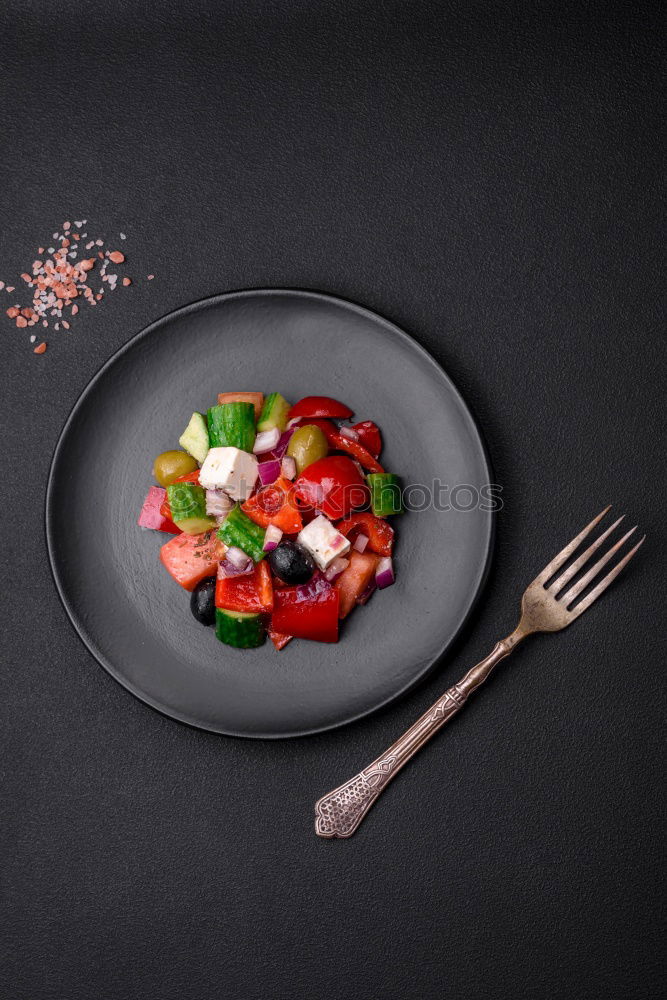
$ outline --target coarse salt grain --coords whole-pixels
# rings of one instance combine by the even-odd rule
[[[32,262],[32,274],[22,273],[21,278],[32,291],[32,306],[24,307],[17,303],[6,310],[8,317],[13,320],[18,328],[34,327],[39,321],[46,329],[49,325],[49,316],[58,319],[53,328],[59,330],[61,325],[66,330],[70,330],[70,324],[63,316],[66,309],[73,318],[81,311],[74,301],[82,296],[93,307],[104,298],[103,287],[96,293],[88,284],[99,257],[101,280],[108,285],[109,290],[114,290],[120,282],[125,288],[132,284],[131,278],[105,273],[109,264],[123,264],[126,256],[119,250],[99,252],[95,256],[79,260],[77,243],[88,236],[87,232],[80,233],[72,232],[72,224],[79,230],[86,225],[87,219],[73,222],[63,222],[62,233],[54,232],[53,239],[58,245],[57,249],[52,246],[45,252],[43,245],[38,248],[39,257]],[[104,246],[104,240],[97,238],[85,244],[87,250]],[[0,280],[0,289],[11,293],[16,289]],[[45,341],[33,350],[39,354],[44,353],[47,346]],[[120,238],[126,240],[126,234],[120,232]],[[33,334],[30,342],[34,344],[35,338]]]

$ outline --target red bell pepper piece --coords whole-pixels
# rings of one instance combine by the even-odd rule
[[[368,537],[368,546],[371,551],[383,556],[390,556],[392,552],[394,536],[394,530],[387,521],[369,512],[358,512],[351,515],[336,525],[336,529],[352,541],[361,533]]]
[[[273,607],[273,588],[270,570],[267,564],[263,561],[255,566],[252,573],[229,578],[222,575],[222,571],[218,569],[218,576],[216,584],[215,601],[217,607],[232,611],[245,612],[270,612]]]
[[[352,426],[352,430],[356,432],[359,438],[359,443],[377,460],[382,450],[382,440],[380,431],[376,424],[372,421],[363,421]]]
[[[164,513],[162,508],[166,503],[166,490],[160,487],[152,486],[149,490],[137,523],[140,527],[162,531],[166,533],[181,534],[181,529],[174,524],[169,515]]]
[[[159,511],[164,520],[165,524],[173,526],[162,530],[169,530],[171,533],[178,534],[182,533],[180,528],[171,520],[171,511],[169,503],[166,497],[166,490],[165,493],[165,500],[161,503]]]
[[[194,471],[176,478],[173,482],[186,482],[195,484],[199,486],[199,477],[200,469],[193,470]]]
[[[382,465],[371,455],[369,451],[358,442],[349,439],[338,433],[333,437],[329,441],[330,446],[342,451],[345,451],[358,461],[365,469],[371,472],[380,473],[384,472]]]
[[[300,426],[309,425],[318,426],[323,432],[331,449],[346,452],[354,458],[366,469],[371,472],[384,472],[383,468],[366,448],[360,443],[343,436],[335,425],[329,421],[315,418],[307,419],[303,418],[300,422]]]
[[[339,596],[338,591],[321,579],[315,578],[310,584],[296,587],[292,586],[278,589],[274,593],[274,609],[271,617],[270,630],[281,634],[299,638],[331,643],[338,642]]]
[[[268,627],[267,632],[270,639],[277,651],[280,651],[286,644],[290,642],[293,637],[289,635],[282,634],[275,631]]]
[[[302,399],[292,406],[288,414],[288,418],[306,417],[333,418],[345,419],[353,416],[353,411],[344,404],[330,397],[322,396],[310,396]]]
[[[362,506],[368,501],[368,489],[364,479],[352,460],[344,456],[328,456],[317,461],[306,467],[294,482],[294,493],[298,499],[320,511],[331,520],[337,520],[347,515],[353,508]]]
[[[242,504],[242,509],[250,519],[262,527],[266,527],[271,524],[279,528],[287,534],[298,533],[304,525],[298,508],[293,490],[294,483],[284,477],[279,477],[275,482],[260,489]]]

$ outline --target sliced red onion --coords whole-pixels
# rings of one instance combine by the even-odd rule
[[[358,461],[353,459],[353,464],[356,466],[357,470],[364,481],[365,481],[366,473],[362,466],[361,465]]]
[[[276,445],[271,452],[271,458],[281,459],[284,456],[291,438],[294,432],[294,428],[282,432]]]
[[[377,584],[373,578],[364,591],[357,597],[356,602],[359,605],[365,605],[368,601],[377,588]]]
[[[233,500],[222,489],[206,489],[206,511],[207,515],[217,517],[225,517],[235,505]]]
[[[356,539],[353,545],[353,549],[361,553],[364,552],[369,542],[369,538],[363,534],[359,534]]]
[[[295,459],[290,456],[284,456],[281,461],[280,475],[290,480],[294,480],[297,472]]]
[[[295,428],[299,424],[301,417],[297,417],[289,420],[286,425],[286,430],[291,430]]]
[[[340,427],[340,435],[352,441],[359,442],[359,436],[357,432],[351,427],[345,425]]]
[[[259,463],[257,467],[260,480],[262,486],[268,485],[274,482],[281,474],[281,461],[276,459],[271,460]]]
[[[248,562],[252,563],[251,557],[244,551],[238,547],[232,546],[227,549],[225,557],[227,561],[238,567],[244,567]]]
[[[342,574],[349,565],[349,560],[342,557],[336,557],[325,572],[325,579],[330,582]]]
[[[283,533],[281,529],[274,525],[270,525],[266,527],[263,549],[264,551],[269,552],[274,550],[282,539]]]
[[[380,559],[376,569],[375,581],[379,589],[383,589],[391,585],[395,582],[395,578],[393,569],[393,565],[391,557],[384,557]]]
[[[278,443],[281,435],[278,427],[258,433],[253,446],[253,454],[263,454],[272,450]]]

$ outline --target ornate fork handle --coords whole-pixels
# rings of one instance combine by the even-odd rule
[[[508,655],[525,634],[517,629],[511,635],[497,643],[489,655],[472,668],[461,680],[450,688],[383,754],[358,774],[320,799],[315,806],[316,817],[315,830],[318,835],[327,838],[346,838],[353,834],[370,808],[383,790],[398,772],[439,729],[463,707],[471,693],[485,681],[498,662]]]

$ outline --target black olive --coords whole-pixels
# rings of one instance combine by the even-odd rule
[[[190,607],[195,618],[202,624],[207,626],[215,624],[215,599],[216,577],[211,577],[203,580],[198,583],[191,595]]]
[[[303,584],[310,580],[315,570],[315,564],[309,552],[295,541],[285,539],[269,554],[268,558],[272,571],[286,584]]]

